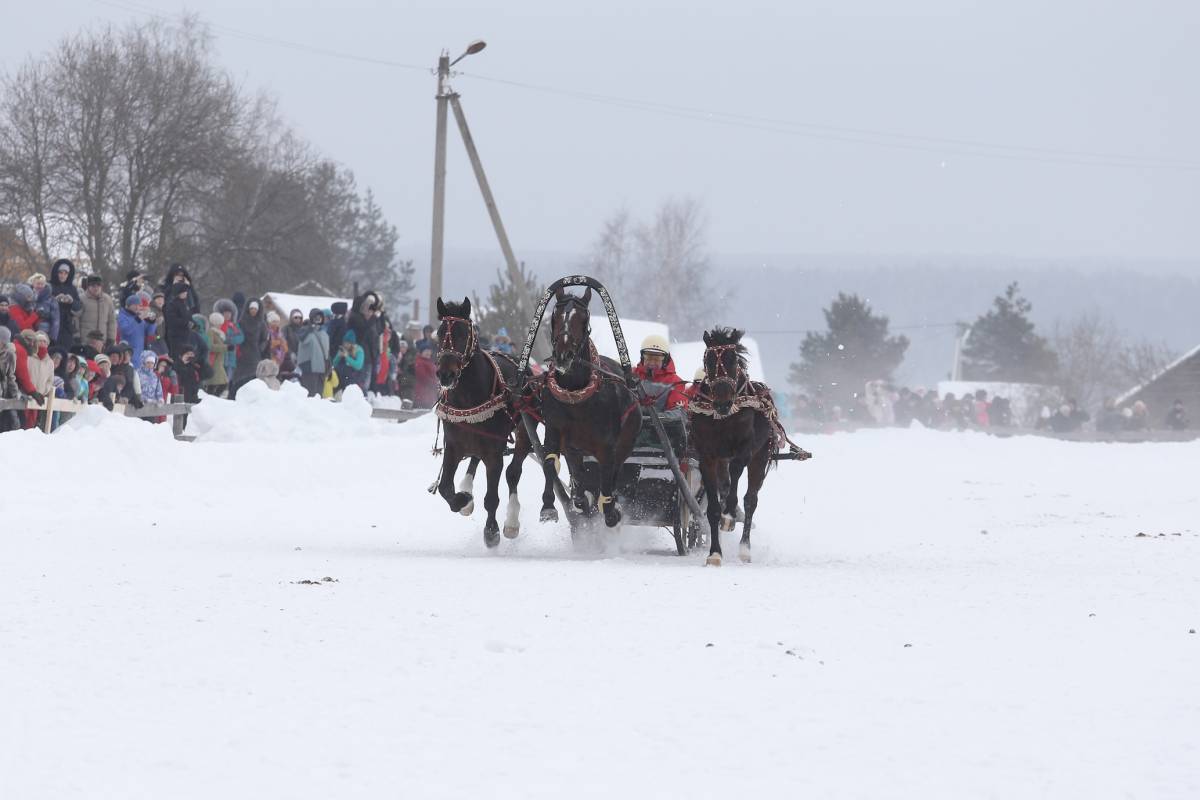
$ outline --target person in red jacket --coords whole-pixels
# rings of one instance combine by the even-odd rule
[[[677,374],[669,350],[669,345],[664,337],[652,334],[643,341],[641,347],[641,357],[639,363],[634,369],[634,374],[640,381],[647,397],[661,410],[667,410],[679,407],[686,407],[689,400],[686,390],[687,384]]]
[[[423,349],[418,351],[414,364],[414,380],[413,403],[416,408],[432,408],[437,401],[440,391],[440,385],[437,375],[437,367],[432,358],[433,350],[429,349]]]

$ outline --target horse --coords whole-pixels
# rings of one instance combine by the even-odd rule
[[[759,493],[768,469],[783,437],[769,389],[765,385],[749,381],[747,374],[746,348],[741,342],[744,330],[718,327],[704,333],[705,351],[703,361],[705,375],[696,397],[688,405],[692,434],[692,443],[698,456],[705,494],[708,498],[707,513],[710,529],[710,551],[705,565],[720,566],[723,558],[718,530],[732,531],[735,526],[738,485],[743,471],[748,471],[748,486],[744,501],[744,516],[739,555],[743,563],[751,560],[750,534]]]
[[[545,460],[558,473],[560,455],[565,455],[572,476],[583,476],[583,455],[592,456],[598,463],[600,484],[596,507],[602,512],[607,526],[614,527],[620,522],[621,514],[616,502],[615,485],[619,470],[634,447],[642,422],[638,400],[619,372],[615,362],[600,359],[590,338],[589,287],[582,296],[567,294],[561,286],[556,291],[550,330],[552,361],[540,384],[541,411],[546,429]],[[572,504],[585,513],[590,510],[592,500],[578,478],[572,482]]]
[[[468,297],[461,303],[446,303],[439,297],[437,304],[438,318],[436,372],[441,388],[441,395],[434,409],[445,428],[442,466],[437,489],[452,511],[469,516],[474,510],[473,481],[477,460],[486,466],[487,486],[484,501],[487,518],[484,529],[484,543],[489,549],[498,545],[500,528],[495,513],[499,504],[498,488],[506,446],[515,429],[513,459],[505,472],[509,493],[504,532],[506,538],[516,538],[520,529],[517,488],[525,459],[533,448],[523,426],[517,424],[516,400],[511,389],[516,380],[518,369],[513,358],[480,349],[471,316],[471,304]],[[548,465],[542,465],[546,479],[541,516],[543,521],[557,520],[552,483],[553,475]],[[459,461],[465,458],[473,459],[457,490],[453,484]]]

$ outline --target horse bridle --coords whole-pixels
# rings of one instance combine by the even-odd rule
[[[725,344],[707,347],[704,356],[705,380],[709,385],[714,387],[721,384],[726,384],[731,387],[732,393],[736,396],[738,389],[744,382],[745,376],[740,359],[736,358],[738,344]],[[726,351],[735,351],[735,362],[734,374],[730,376],[723,358]],[[708,353],[715,354],[716,375],[708,374]]]
[[[477,346],[477,339],[473,325],[470,319],[454,316],[442,316],[441,324],[446,325],[445,336],[439,331],[438,342],[438,360],[440,361],[444,353],[450,353],[458,358],[460,367],[458,375],[452,385],[444,388],[448,390],[455,388],[467,365],[473,356]],[[453,332],[455,324],[460,324],[466,327],[467,333],[465,344],[461,350],[454,349]]]
[[[591,332],[589,309],[578,296],[568,295],[565,298],[556,302],[552,321],[561,311],[565,314],[565,307],[574,304],[585,313],[586,323],[582,341],[575,348],[575,356],[585,361],[589,361],[588,344]],[[564,315],[563,325],[567,321]]]

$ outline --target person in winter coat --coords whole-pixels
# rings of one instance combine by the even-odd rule
[[[224,318],[222,314],[214,312],[210,315],[206,332],[208,347],[208,362],[211,372],[209,377],[202,382],[208,393],[219,396],[223,393],[229,382],[228,374],[225,367],[225,358],[228,347],[221,328],[224,323]]]
[[[347,322],[346,318],[348,307],[345,302],[339,301],[332,304],[330,308],[331,313],[327,318],[327,331],[330,347],[330,352],[335,352],[340,349]]]
[[[78,321],[78,330],[81,337],[93,331],[98,331],[102,334],[105,345],[114,343],[117,339],[116,311],[112,297],[103,291],[103,279],[97,275],[89,275],[84,280],[84,289],[80,305],[81,309]]]
[[[280,366],[272,359],[268,358],[260,361],[256,368],[256,378],[262,381],[272,390],[279,391],[281,384],[279,378]]]
[[[36,300],[37,294],[32,287],[27,284],[18,284],[12,290],[10,297],[11,303],[9,309],[10,317],[17,329],[17,335],[26,330],[37,331],[41,320],[36,308]]]
[[[192,288],[187,283],[179,282],[168,288],[168,298],[165,308],[165,327],[163,332],[169,354],[177,360],[183,346],[189,342],[190,320],[195,312],[191,311],[188,299]]]
[[[510,355],[514,354],[514,348],[511,340],[505,327],[500,327],[493,338],[493,350]]]
[[[377,311],[377,298],[373,292],[365,292],[356,299],[352,309],[347,317],[346,324],[347,331],[355,333],[355,342],[364,348],[364,368],[363,379],[358,382],[361,388],[367,389],[366,380],[378,359],[378,342],[374,322]]]
[[[432,408],[439,398],[440,386],[436,372],[436,365],[433,360],[433,350],[429,349],[418,350],[414,365],[414,372],[413,405],[417,408]]]
[[[267,357],[275,361],[277,365],[282,364],[283,358],[289,351],[286,336],[282,328],[280,315],[271,310],[267,315],[268,342]]]
[[[323,330],[324,314],[318,309],[313,309],[309,316],[309,323],[301,328],[298,337],[299,344],[297,353],[298,365],[301,371],[300,381],[310,396],[320,396],[325,378],[330,366],[328,334]]]
[[[12,332],[7,326],[0,326],[0,400],[19,399],[19,390],[16,378],[16,350],[12,342]],[[18,412],[11,410],[1,410],[0,415],[0,433],[16,430],[22,427]]]
[[[239,310],[231,299],[221,298],[214,305],[214,312],[220,313],[223,318],[221,329],[224,336],[227,349],[225,356],[225,368],[227,377],[232,379],[237,370],[238,352],[245,339],[243,332],[238,323]]]
[[[284,333],[287,345],[287,352],[294,354],[298,353],[299,347],[299,339],[300,333],[305,324],[305,320],[302,311],[298,309],[292,309],[289,315],[289,322],[284,328]]]
[[[1175,399],[1166,417],[1165,422],[1166,427],[1171,430],[1186,430],[1189,426],[1189,421],[1185,407],[1181,399]]]
[[[107,354],[111,362],[111,372],[100,392],[102,403],[111,411],[115,403],[124,403],[140,409],[144,404],[139,391],[140,382],[136,371],[127,359],[130,353],[126,345],[118,344],[109,349]]]
[[[33,388],[33,392],[26,392],[39,403],[44,402],[46,397],[54,393],[54,364],[49,352],[50,337],[46,332],[38,331],[33,337],[33,347],[27,351],[27,360],[26,369],[29,383]],[[31,428],[37,426],[39,414],[45,412],[27,411],[26,427]],[[27,332],[23,332],[23,341],[28,342]]]
[[[125,281],[119,288],[119,302],[122,307],[130,295],[138,293],[144,290],[146,286],[146,274],[138,270],[131,270],[126,275]]]
[[[186,299],[189,315],[200,313],[200,302],[199,297],[192,283],[190,273],[182,264],[174,264],[169,269],[164,279],[158,288],[169,298],[178,297],[177,285],[182,284],[186,287],[187,295]]]
[[[59,327],[55,343],[65,349],[76,343],[77,336],[76,321],[82,310],[81,298],[74,284],[75,268],[69,259],[60,259],[54,263],[51,272],[51,293],[58,305]]]
[[[17,323],[12,317],[10,311],[11,304],[9,296],[4,294],[0,294],[0,327],[9,331],[10,339],[18,335],[21,330]]]
[[[364,349],[358,345],[355,333],[351,330],[347,330],[344,335],[342,345],[332,362],[332,367],[338,375],[339,385],[343,390],[352,384],[360,385],[363,378],[365,355]]]
[[[175,371],[185,403],[199,403],[199,391],[201,383],[201,369],[196,360],[197,353],[194,347],[189,344],[181,348],[180,360],[175,363]]]
[[[163,394],[164,402],[171,402],[173,398],[181,394],[181,390],[172,360],[169,355],[158,356],[155,368]]]
[[[145,319],[152,324],[151,332],[146,337],[146,348],[154,351],[156,355],[160,356],[168,352],[165,337],[165,310],[166,298],[163,292],[156,290],[153,294],[146,314]]]
[[[244,338],[238,358],[237,368],[232,379],[229,395],[230,399],[235,399],[237,390],[243,384],[255,377],[258,362],[267,356],[269,340],[266,323],[262,313],[262,302],[257,299],[251,299],[246,304],[245,310],[239,321]]]
[[[140,364],[137,371],[140,385],[142,400],[149,403],[163,403],[164,397],[161,382],[156,370],[157,356],[153,351],[146,350],[142,353]]]
[[[111,375],[111,360],[105,353],[99,353],[92,362],[95,366],[94,371],[89,365],[89,371],[93,372],[93,376],[89,381],[89,402],[100,403],[104,401],[102,389]]]
[[[29,278],[28,283],[33,289],[36,297],[35,308],[39,317],[38,330],[47,334],[52,342],[57,339],[60,324],[59,313],[59,306],[45,275],[36,273]]]
[[[663,410],[687,406],[689,398],[686,391],[687,385],[678,375],[669,351],[669,345],[665,338],[659,335],[652,334],[646,337],[641,346],[641,357],[639,363],[633,370],[635,376],[641,382],[646,394],[658,409]]]
[[[151,336],[154,329],[154,323],[147,318],[149,311],[149,297],[142,293],[130,295],[126,300],[125,305],[118,314],[118,330],[121,342],[127,343],[131,348],[133,363],[140,364],[141,354],[146,348],[146,338]]]

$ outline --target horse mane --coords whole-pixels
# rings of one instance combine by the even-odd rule
[[[747,348],[740,342],[746,331],[731,327],[723,327],[719,326],[705,332],[704,340],[706,345],[710,347],[729,345],[734,345],[739,365],[743,370],[748,369]]]

